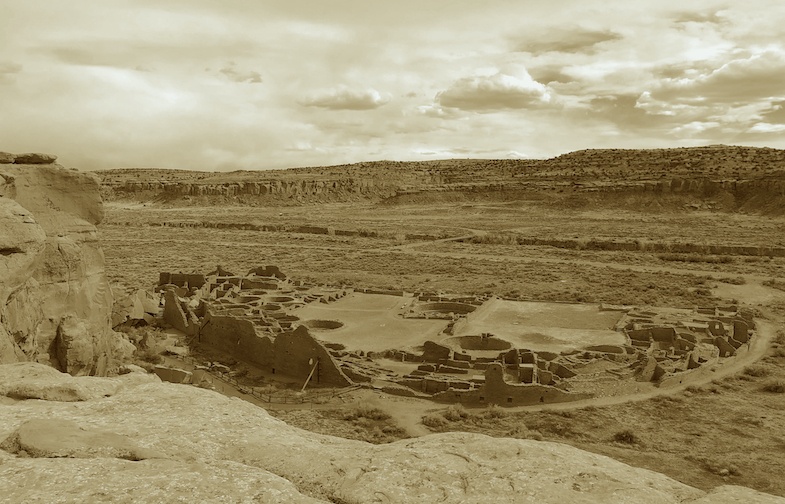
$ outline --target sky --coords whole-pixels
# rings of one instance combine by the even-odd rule
[[[544,158],[587,148],[650,148],[729,144],[785,148],[785,1],[629,0],[622,2],[591,0],[308,0],[0,0],[0,151],[56,153],[62,165],[85,170],[138,167],[228,171],[326,165],[377,160],[423,160],[453,158]]]

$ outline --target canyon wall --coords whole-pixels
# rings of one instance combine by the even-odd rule
[[[444,193],[461,193],[470,197],[515,198],[516,193],[551,191],[591,194],[602,193],[611,197],[641,193],[689,195],[700,199],[723,198],[725,209],[744,209],[779,212],[785,210],[785,150],[745,147],[714,146],[696,148],[633,150],[612,149],[579,151],[544,160],[509,159],[505,160],[461,159],[420,162],[402,162],[380,161],[328,167],[222,173],[193,172],[178,170],[137,169],[107,170],[99,173],[105,198],[144,201],[185,201],[195,199],[200,203],[235,201],[242,204],[269,204],[367,200],[409,203],[444,197]]]
[[[104,216],[97,178],[53,164],[54,156],[38,155],[15,156],[4,153],[0,167],[0,304],[0,364],[31,360],[47,364],[74,375],[103,375],[133,352],[133,346],[110,329],[112,295],[104,269],[104,259],[95,227]]]

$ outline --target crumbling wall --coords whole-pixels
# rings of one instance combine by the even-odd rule
[[[218,315],[208,310],[199,330],[200,341],[228,353],[236,358],[256,365],[268,372],[306,380],[316,362],[318,366],[309,384],[327,386],[347,386],[353,383],[341,369],[324,345],[312,337],[305,326],[299,326],[296,330],[275,335],[262,333],[252,318],[229,315]]]
[[[276,336],[273,344],[274,358],[276,369],[289,376],[298,377],[304,380],[308,377],[314,365],[318,362],[317,371],[312,378],[311,384],[335,386],[350,386],[352,382],[339,367],[327,349],[310,335],[307,327],[301,325],[292,332],[282,333]]]
[[[433,395],[433,400],[443,402],[457,402],[473,406],[478,406],[490,404],[495,404],[501,406],[517,406],[544,403],[552,403],[573,401],[592,397],[591,394],[570,393],[554,387],[534,384],[509,384],[504,381],[504,368],[499,362],[488,365],[485,375],[485,384],[478,389],[466,391],[453,389]]]
[[[198,332],[199,326],[199,322],[197,318],[191,311],[185,303],[181,301],[174,290],[171,288],[164,293],[164,305],[163,316],[165,321],[171,326],[187,335],[192,336]]]
[[[228,315],[216,315],[208,309],[206,315],[201,324],[199,335],[199,341],[226,352],[238,358],[255,364],[267,371],[271,371],[274,365],[272,337],[258,334],[252,319]]]

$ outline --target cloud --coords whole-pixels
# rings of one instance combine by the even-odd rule
[[[302,100],[301,104],[308,107],[317,107],[332,110],[372,110],[383,106],[390,101],[390,95],[381,93],[373,88],[362,90],[354,90],[344,86],[319,92],[311,95]]]
[[[22,68],[23,68],[21,64],[10,62],[0,62],[0,84],[8,82],[11,82],[14,75],[21,72]]]
[[[764,118],[769,122],[777,123],[781,124],[785,124],[785,100],[773,102],[769,110],[762,112],[761,115]]]
[[[775,124],[760,122],[752,126],[748,131],[751,133],[780,133],[785,132],[785,124]]]
[[[694,121],[676,127],[671,130],[672,133],[678,136],[692,136],[704,133],[705,131],[717,128],[721,126],[720,122],[710,121],[705,122],[703,121]]]
[[[454,108],[445,108],[438,104],[434,104],[430,105],[417,106],[417,113],[418,113],[427,117],[445,119],[449,119],[456,118],[461,116],[460,112]]]
[[[551,65],[546,66],[531,68],[529,72],[533,79],[546,84],[553,83],[557,83],[564,84],[574,82],[575,78],[564,72],[563,66]]]
[[[0,62],[0,74],[10,74],[19,73],[23,68],[21,64],[10,62]]]
[[[501,71],[489,76],[481,76],[465,77],[458,80],[447,89],[437,94],[435,101],[441,106],[479,112],[509,109],[521,109],[536,108],[551,104],[553,100],[550,89],[545,85],[533,79],[523,67],[518,67],[514,72],[506,73]]]
[[[709,72],[693,78],[687,77],[667,79],[652,94],[656,99],[698,103],[707,101],[730,103],[766,98],[785,98],[785,53],[780,49],[770,49],[763,52],[732,60]]]
[[[572,29],[562,28],[550,29],[546,31],[531,34],[524,40],[517,42],[513,48],[517,51],[535,54],[554,52],[567,53],[595,53],[599,44],[622,39],[620,34],[610,30],[595,30],[577,27]]]
[[[239,83],[261,83],[263,82],[260,74],[255,71],[248,71],[238,70],[235,62],[230,62],[218,71],[230,80]]]
[[[694,12],[687,11],[679,13],[675,18],[674,22],[679,24],[692,23],[698,23],[719,24],[725,21],[723,17],[719,15],[720,11]]]

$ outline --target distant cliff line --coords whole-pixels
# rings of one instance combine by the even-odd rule
[[[102,193],[106,200],[135,200],[149,202],[191,201],[196,204],[235,202],[239,204],[293,204],[364,200],[379,201],[405,199],[407,195],[451,192],[464,193],[533,192],[552,191],[585,193],[602,192],[690,194],[702,198],[710,198],[719,193],[736,198],[736,208],[743,205],[749,200],[766,194],[769,199],[785,197],[785,150],[749,147],[712,146],[692,148],[639,150],[610,149],[578,151],[547,160],[483,160],[461,159],[434,161],[404,162],[381,161],[326,167],[265,171],[244,171],[221,173],[147,169],[106,170],[96,173],[102,178]]]

